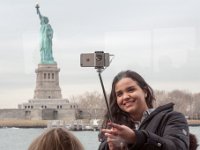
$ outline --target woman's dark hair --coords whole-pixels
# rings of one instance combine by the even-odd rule
[[[155,99],[154,93],[152,89],[146,82],[143,78],[142,76],[141,76],[137,73],[133,71],[127,70],[128,71],[123,71],[117,74],[113,80],[112,85],[111,93],[110,94],[109,103],[111,111],[111,114],[113,119],[112,121],[119,124],[123,124],[127,126],[128,126],[133,129],[134,127],[134,123],[132,122],[130,117],[128,113],[125,112],[120,109],[117,103],[117,99],[115,91],[115,87],[118,82],[123,78],[130,78],[135,81],[137,82],[138,86],[142,89],[147,93],[147,97],[145,98],[148,108],[153,108],[153,102]],[[109,119],[108,116],[108,111],[104,118],[104,121],[102,125],[102,128],[107,128],[107,123]]]
[[[198,142],[196,136],[194,134],[190,133],[189,135],[190,141],[190,145],[189,150],[197,150],[198,144]]]

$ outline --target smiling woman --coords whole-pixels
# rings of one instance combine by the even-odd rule
[[[100,150],[114,150],[127,149],[131,150],[135,149],[140,150],[152,150],[156,149],[163,150],[188,150],[189,146],[189,131],[187,122],[183,114],[173,111],[173,103],[166,104],[155,109],[153,107],[153,102],[155,99],[153,90],[139,74],[133,71],[127,71],[120,72],[113,80],[112,88],[110,96],[110,106],[113,120],[110,122],[106,114],[103,124],[103,128],[100,134],[100,139],[101,143],[99,149]]]

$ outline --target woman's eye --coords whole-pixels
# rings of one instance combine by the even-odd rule
[[[118,97],[122,96],[122,94],[123,93],[119,92],[117,93],[116,94],[117,98]]]
[[[134,88],[128,88],[127,91],[129,92],[133,92],[134,90]]]

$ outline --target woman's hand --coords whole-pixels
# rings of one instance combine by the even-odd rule
[[[128,127],[124,125],[120,125],[113,123],[109,123],[107,124],[113,128],[109,129],[102,129],[102,131],[105,135],[107,138],[107,140],[109,147],[110,150],[117,149],[117,147],[120,147],[126,144],[134,144],[136,139],[135,140],[136,136],[135,138],[135,132],[131,129]]]
[[[107,137],[107,141],[109,148],[109,150],[121,150],[120,145],[121,142],[122,144],[122,138],[121,140],[119,136],[114,134],[110,134],[109,131],[108,132],[106,131],[109,130],[110,129],[107,129],[106,128],[105,135]],[[115,130],[113,127],[111,130],[110,128],[111,131]]]

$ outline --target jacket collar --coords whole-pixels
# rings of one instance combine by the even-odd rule
[[[139,125],[139,129],[142,125],[143,124],[152,118],[156,115],[161,112],[165,112],[163,111],[168,112],[173,111],[173,109],[174,103],[170,103],[166,104],[162,106],[157,107],[155,110],[150,113],[147,117],[142,120],[140,121],[142,121],[140,127]]]

